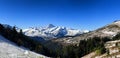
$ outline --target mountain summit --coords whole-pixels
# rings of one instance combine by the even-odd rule
[[[46,27],[49,28],[51,28],[56,27],[52,24],[50,24]]]
[[[52,24],[47,25],[49,26],[43,27],[39,27],[33,28],[35,27],[31,28],[25,29],[23,31],[25,35],[33,37],[41,37],[45,38],[43,37],[52,38],[57,38],[67,36],[74,36],[79,35],[85,32],[83,31],[82,31],[74,29],[67,28],[65,27],[55,26]]]

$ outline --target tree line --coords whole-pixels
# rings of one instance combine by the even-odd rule
[[[15,43],[19,46],[22,46],[27,48],[31,50],[32,51],[43,54],[45,54],[45,51],[47,53],[43,45],[41,45],[41,43],[37,41],[32,39],[29,37],[24,35],[22,31],[22,28],[18,33],[15,26],[13,27],[4,27],[1,23],[0,25],[0,35],[4,36],[5,38]]]
[[[89,52],[97,51],[95,50],[99,51],[99,54],[102,54],[106,52],[105,48],[104,47],[105,42],[109,41],[111,40],[107,37],[103,38],[98,37],[94,37],[86,40],[80,40],[79,46],[75,45],[71,45],[63,47],[63,48],[58,50],[58,49],[52,51],[54,52],[50,54],[52,54],[52,57],[57,58],[80,58],[85,55],[91,53]]]

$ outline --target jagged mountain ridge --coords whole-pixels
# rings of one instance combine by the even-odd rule
[[[90,32],[86,30],[85,31],[75,30],[77,29],[72,29],[64,27],[55,26],[51,24],[50,24],[46,27],[32,27],[28,29],[23,29],[24,34],[28,36],[35,37],[41,37],[45,38],[43,37],[52,38],[57,38],[67,36],[74,36],[79,35],[83,33]]]

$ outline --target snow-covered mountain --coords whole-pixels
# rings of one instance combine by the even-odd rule
[[[48,57],[38,54],[34,52],[32,52],[22,47],[19,47],[12,42],[8,40],[2,36],[0,34],[0,58],[48,58]]]
[[[57,38],[67,36],[74,36],[79,35],[83,33],[90,32],[86,30],[85,31],[75,30],[77,29],[72,29],[64,27],[55,26],[51,24],[47,25],[49,26],[43,27],[32,27],[28,29],[23,29],[23,31],[25,35],[35,37],[35,36],[38,37],[42,37],[53,38]]]
[[[8,28],[12,29],[13,27],[7,24],[1,24],[5,27],[3,28]]]
[[[21,28],[19,28],[15,26],[11,26],[7,24],[1,24],[5,27],[3,28],[10,28],[12,31],[13,27],[15,27],[17,32],[20,32]]]

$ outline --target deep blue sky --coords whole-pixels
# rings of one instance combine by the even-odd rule
[[[110,23],[116,20],[119,20],[120,18],[120,0],[0,0],[0,23],[12,25],[12,26],[15,25],[21,28],[26,28],[32,26],[44,26],[48,24],[53,24],[57,26],[63,26],[78,29],[84,29],[93,30],[100,27]]]

